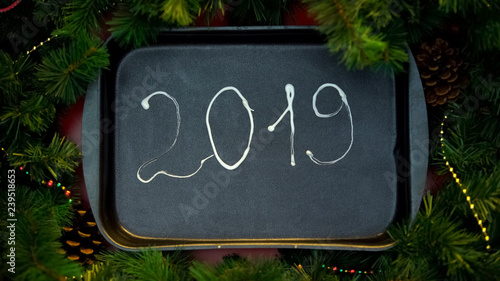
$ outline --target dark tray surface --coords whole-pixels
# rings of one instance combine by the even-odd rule
[[[122,61],[118,70],[116,85],[115,185],[116,212],[123,227],[138,236],[209,239],[260,238],[342,238],[369,237],[382,233],[394,217],[396,209],[396,186],[387,183],[383,172],[395,170],[394,150],[396,143],[396,105],[394,81],[368,72],[347,72],[322,45],[249,45],[167,46],[143,49],[132,52]],[[198,174],[188,179],[176,179],[160,175],[147,185],[137,180],[136,171],[141,164],[165,151],[174,140],[176,125],[175,105],[167,98],[158,96],[151,99],[151,108],[147,111],[140,107],[140,100],[155,91],[164,91],[175,97],[180,105],[181,123],[180,134],[175,147],[155,163],[142,170],[143,177],[148,178],[160,168],[179,174],[189,174],[197,168],[200,160],[212,154],[205,123],[206,110],[213,96],[225,86],[233,86],[239,89],[254,110],[255,130],[251,154],[236,171],[227,171],[212,157]],[[247,142],[249,129],[249,118],[237,95],[232,92],[227,92],[217,99],[211,112],[212,131],[221,157],[228,163],[236,162]],[[344,159],[330,166],[319,166],[310,161],[304,152],[309,148],[321,158],[329,160],[339,158],[350,145],[350,123],[345,106],[338,115],[328,119],[316,118],[311,104],[313,95],[323,83],[335,83],[345,91],[352,112],[354,131],[354,144]],[[290,166],[290,131],[288,114],[284,119],[281,132],[269,133],[266,128],[275,121],[287,106],[285,86],[288,82],[295,86],[294,107],[296,166]],[[342,104],[339,95],[332,87],[322,91],[317,100],[320,112],[332,112]],[[205,188],[214,189],[217,176],[222,183],[208,194],[215,198],[203,194]],[[230,184],[223,184],[227,176]]]
[[[323,45],[323,39],[312,29],[215,29],[191,29],[172,30],[161,35],[157,45],[133,51],[124,50],[111,40],[108,45],[111,55],[111,66],[88,91],[82,125],[82,149],[85,179],[89,197],[99,228],[108,241],[125,250],[151,246],[163,249],[195,249],[223,247],[279,247],[374,250],[389,248],[392,242],[384,232],[389,224],[416,214],[425,182],[427,126],[422,89],[413,59],[408,68],[410,73],[393,79],[367,71],[347,71]],[[233,171],[225,170],[214,157],[208,160],[198,174],[188,179],[177,179],[160,175],[148,184],[141,183],[136,176],[138,166],[165,151],[175,138],[176,118],[174,103],[162,95],[150,99],[151,108],[147,111],[139,105],[142,99],[155,91],[164,91],[174,96],[180,105],[181,130],[174,148],[140,173],[146,179],[160,169],[176,174],[188,174],[197,169],[201,159],[213,154],[205,123],[206,110],[213,96],[225,86],[237,86],[254,111],[255,130],[249,155],[240,167]],[[214,103],[210,116],[214,140],[223,160],[232,164],[240,158],[247,142],[250,122],[241,101],[234,92],[225,92]],[[331,160],[341,156],[350,144],[350,125],[346,106],[336,116],[326,119],[316,117],[311,105],[313,93],[324,83],[336,83],[345,93],[352,113],[355,141],[346,157],[334,165],[318,166],[306,156],[305,151],[310,148],[320,160]],[[285,86],[288,82],[295,86],[295,154],[297,166],[290,166],[290,116],[286,115],[273,134],[266,130],[287,107]],[[341,103],[338,92],[330,87],[318,95],[318,110],[324,113],[335,111]],[[401,161],[411,160],[411,174],[401,175]]]

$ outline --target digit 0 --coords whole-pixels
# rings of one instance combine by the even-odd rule
[[[237,88],[229,86],[222,89],[214,96],[209,105],[206,114],[206,125],[208,132],[209,137],[214,154],[217,160],[220,164],[222,166],[228,170],[233,170],[237,168],[244,161],[247,156],[249,152],[253,134],[254,132],[254,121],[252,111],[253,111],[250,107],[247,101]],[[250,122],[250,132],[248,140],[247,146],[240,159],[234,164],[230,165],[224,162],[220,157],[218,153],[215,145],[213,139],[209,118],[211,109],[213,104],[220,94],[226,91],[233,91],[239,96],[242,101],[244,107],[247,110]]]

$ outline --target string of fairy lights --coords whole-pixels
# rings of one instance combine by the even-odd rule
[[[55,181],[51,179],[42,179],[40,178],[36,180],[41,184],[45,185],[50,188],[56,187],[57,188],[61,188],[61,190],[63,190],[66,197],[67,199],[68,197],[68,202],[71,203],[73,202],[72,197],[72,192],[66,188],[67,187],[60,182]],[[18,167],[19,172],[23,174],[28,175],[30,174],[28,170],[25,167],[22,166]],[[2,146],[1,151],[3,151],[7,156],[9,155],[6,151]]]
[[[362,270],[349,268],[345,268],[338,266],[328,266],[324,264],[322,264],[322,268],[336,274],[356,274],[371,275],[382,272],[382,270],[371,270],[373,269],[367,270]],[[301,265],[301,264],[297,264],[299,265],[296,265],[297,270],[302,271],[304,270],[304,266]]]
[[[445,147],[445,140],[444,136],[445,128],[445,122],[448,118],[448,115],[444,115],[444,119],[442,120],[440,132],[440,141],[442,149],[443,160],[444,160],[446,165],[454,178],[457,185],[462,188],[462,193],[466,196],[466,200],[469,205],[469,207],[475,218],[479,227],[480,227],[485,240],[487,243],[486,249],[489,250],[491,249],[491,245],[489,243],[490,238],[487,232],[487,228],[485,226],[483,219],[479,217],[479,214],[475,210],[474,205],[471,198],[468,194],[468,190],[466,186],[463,185],[460,179],[457,174],[454,170],[446,156]]]
[[[45,44],[51,41],[51,40],[56,38],[57,36],[58,35],[53,35],[55,36],[50,37],[43,41],[39,43],[39,44],[35,46],[31,49],[27,51],[26,50],[26,55],[31,55],[29,54],[37,50],[37,48],[39,48]]]

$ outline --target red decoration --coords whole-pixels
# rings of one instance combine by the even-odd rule
[[[223,257],[235,254],[242,257],[251,259],[260,258],[265,258],[272,259],[280,256],[278,249],[272,248],[250,248],[248,249],[225,249],[203,250],[195,250],[192,252],[195,259],[201,262],[214,265],[223,261]]]
[[[2,8],[0,9],[0,13],[3,13],[8,11],[12,9],[18,5],[21,1],[22,0],[16,0],[16,1],[12,3],[12,4],[5,8]]]
[[[318,23],[315,19],[315,15],[309,13],[307,6],[303,4],[299,1],[296,1],[289,9],[289,13],[284,14],[284,24],[287,25],[302,25],[306,26],[313,25],[318,25]]]
[[[356,273],[355,272],[355,270],[353,269],[349,272],[352,274]]]
[[[80,97],[76,103],[62,110],[62,113],[57,116],[59,128],[59,132],[63,135],[69,140],[77,144],[77,145],[81,150],[81,138],[82,120],[84,103],[85,97]]]
[[[444,175],[438,175],[436,169],[433,167],[429,167],[427,173],[427,178],[426,183],[425,192],[430,191],[431,195],[435,195],[444,187],[445,183],[452,179],[451,174],[452,173],[448,173]]]
[[[226,16],[227,15],[227,11],[223,14],[222,10],[218,10],[217,14],[212,18],[207,18],[206,12],[202,12],[199,17],[196,18],[194,24],[196,26],[202,27],[205,26],[213,27],[228,26],[229,24],[228,20]]]
[[[48,186],[51,187],[53,186],[53,182],[51,179],[48,183]]]

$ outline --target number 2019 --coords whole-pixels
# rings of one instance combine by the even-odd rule
[[[140,174],[142,169],[155,162],[161,157],[170,151],[176,144],[180,129],[181,120],[180,107],[176,99],[172,96],[162,91],[158,91],[151,94],[141,101],[142,107],[147,111],[150,107],[149,100],[154,96],[159,95],[163,95],[172,101],[176,108],[177,123],[175,139],[166,151],[154,158],[143,163],[137,170],[137,178],[144,183],[149,183],[157,176],[161,174],[171,177],[178,178],[188,178],[193,176],[199,172],[207,160],[215,156],[220,165],[228,170],[233,170],[237,168],[242,164],[249,153],[255,126],[254,124],[253,111],[247,100],[237,88],[229,86],[222,89],[214,95],[207,109],[205,118],[206,126],[213,153],[213,154],[201,160],[198,169],[192,173],[187,175],[176,175],[164,170],[156,172],[153,176],[148,179],[143,179]],[[250,129],[247,146],[239,160],[232,165],[228,164],[221,159],[214,142],[210,122],[210,112],[215,101],[220,95],[227,91],[231,91],[237,94],[247,112],[250,123]],[[312,162],[318,165],[332,165],[343,159],[349,152],[352,146],[354,138],[353,135],[353,122],[351,110],[347,100],[347,97],[343,90],[335,84],[329,83],[325,83],[319,87],[312,97],[312,107],[317,117],[322,118],[330,118],[338,114],[345,105],[350,121],[350,143],[348,148],[343,155],[336,159],[328,161],[324,161],[317,159],[309,149],[305,152]],[[295,87],[291,84],[287,84],[285,87],[287,102],[287,106],[281,115],[274,124],[268,126],[268,131],[273,132],[275,128],[288,113],[290,120],[290,143],[291,159],[290,164],[295,167],[296,163],[295,161],[294,140],[295,130],[293,105],[295,94]],[[320,113],[317,107],[317,98],[320,92],[326,88],[332,88],[336,89],[342,101],[341,105],[336,111],[329,113]]]

